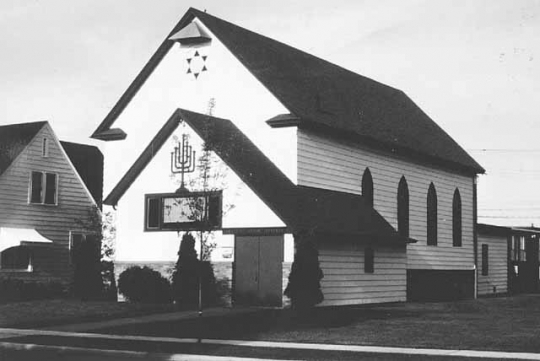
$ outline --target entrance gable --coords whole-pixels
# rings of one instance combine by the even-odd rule
[[[216,116],[231,119],[294,183],[296,179],[296,128],[271,129],[265,122],[274,116],[288,111],[234,56],[196,17],[194,21],[212,38],[211,43],[193,48],[182,47],[175,43],[166,53],[159,63],[115,121],[114,126],[123,130],[127,135],[126,139],[108,143],[106,147],[106,194],[114,186],[134,161],[143,148],[159,130],[172,112],[178,108],[186,109],[204,114],[210,111]],[[198,58],[205,57],[204,65],[207,69],[196,77],[190,67],[194,60],[195,54],[199,54]]]
[[[167,137],[162,140],[162,145],[155,144],[155,151],[144,167],[138,170],[138,175],[130,179],[131,183],[121,194],[121,199],[118,200],[117,219],[117,245],[116,256],[118,260],[127,261],[137,261],[142,259],[156,261],[171,261],[175,259],[179,243],[179,235],[175,232],[144,232],[145,206],[145,194],[158,193],[172,193],[180,187],[180,175],[171,175],[171,153],[183,135],[187,135],[190,144],[195,151],[196,163],[195,172],[186,175],[186,187],[191,191],[198,191],[203,190],[201,182],[197,179],[200,175],[198,169],[201,164],[200,159],[203,141],[185,122],[171,124]],[[223,189],[223,228],[270,227],[284,227],[285,225],[255,193],[220,159],[212,154],[211,172],[213,180],[207,189]],[[221,246],[233,244],[233,235],[222,235],[220,231],[216,231],[214,240]],[[112,204],[109,198],[106,203]],[[148,248],[149,244],[156,245]]]

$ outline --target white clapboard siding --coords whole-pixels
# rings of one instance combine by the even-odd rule
[[[304,130],[298,130],[298,184],[302,185],[360,194],[361,190],[362,176],[367,166],[371,171],[374,187],[374,208],[393,226],[397,228],[397,191],[399,182],[402,176],[406,178],[409,190],[410,236],[419,242],[407,246],[407,269],[462,270],[472,269],[474,264],[473,239],[473,178],[409,160],[387,153],[369,150],[344,141],[334,141]],[[438,246],[426,246],[427,193],[431,182],[435,184],[438,204]],[[455,188],[459,188],[462,204],[462,247],[452,247],[452,204]]]
[[[55,136],[50,126],[46,124],[26,148],[0,177],[0,227],[34,228],[45,237],[53,241],[52,245],[41,246],[34,251],[34,277],[46,276],[63,278],[68,282],[71,273],[68,257],[70,231],[83,231],[82,221],[88,223],[89,210],[94,203],[60,147],[54,140]],[[29,194],[31,171],[40,171],[58,174],[58,206],[29,204]],[[45,136],[48,140],[49,151],[48,157],[42,157],[42,141]],[[0,278],[3,273],[0,269]]]
[[[506,236],[496,236],[479,234],[478,241],[478,295],[486,295],[498,293],[506,293],[508,289],[508,273],[507,264],[508,260],[507,249],[507,240]],[[483,262],[482,255],[482,245],[488,245],[488,274],[484,276],[482,273]]]
[[[364,273],[364,250],[361,244],[351,245],[321,244],[319,248],[319,257],[320,265],[324,275],[320,285],[324,295],[324,300],[321,306],[359,304],[406,301],[406,261],[405,246],[399,247],[374,247],[374,273]]]

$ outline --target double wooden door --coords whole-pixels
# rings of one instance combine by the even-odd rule
[[[283,251],[284,248],[282,235],[274,235],[270,236],[235,236],[234,286],[234,303],[240,305],[273,306],[281,307],[282,303],[282,273]]]

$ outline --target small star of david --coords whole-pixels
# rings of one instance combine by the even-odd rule
[[[193,74],[195,78],[196,80],[202,72],[208,71],[208,69],[206,65],[206,61],[208,57],[207,55],[202,55],[197,51],[195,51],[194,55],[191,57],[186,59],[188,65],[187,74]]]

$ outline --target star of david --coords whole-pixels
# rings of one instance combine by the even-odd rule
[[[195,51],[194,55],[191,57],[186,59],[188,65],[187,74],[193,74],[195,78],[196,80],[202,72],[208,71],[206,64],[206,61],[208,57],[207,55],[202,55],[197,51]]]

